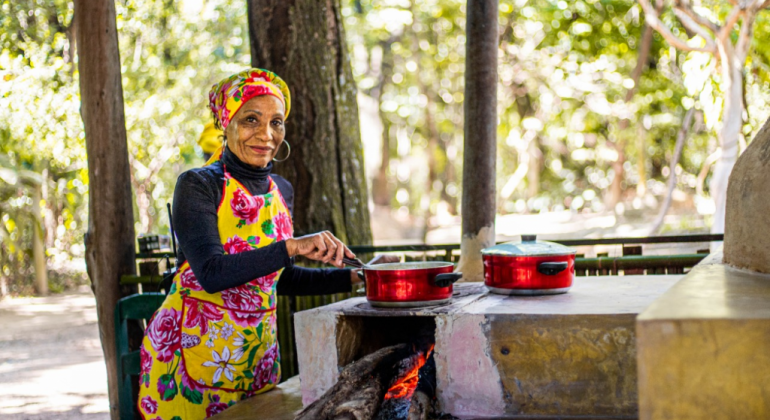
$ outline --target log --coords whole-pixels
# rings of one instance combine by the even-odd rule
[[[421,390],[416,390],[411,399],[407,420],[427,420],[431,412],[431,399],[425,391]]]
[[[416,353],[411,345],[405,344],[400,344],[381,349],[360,359],[346,366],[341,373],[337,383],[316,401],[304,409],[296,416],[294,420],[371,420],[377,415],[384,396],[394,377],[403,370],[403,361]]]
[[[329,417],[330,419],[339,420],[364,420],[373,419],[378,412],[382,399],[379,395],[384,395],[385,388],[383,382],[374,378],[370,378],[369,384],[351,400],[343,403],[335,409]]]

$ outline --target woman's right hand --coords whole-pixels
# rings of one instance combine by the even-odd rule
[[[297,238],[290,238],[286,240],[287,251],[290,257],[300,255],[313,260],[329,263],[339,268],[345,267],[341,260],[345,255],[349,258],[355,258],[355,254],[347,248],[345,244],[328,231],[324,231],[313,234],[307,235]]]

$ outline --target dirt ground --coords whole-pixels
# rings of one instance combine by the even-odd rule
[[[0,420],[109,420],[106,373],[99,338],[94,297],[86,286],[77,291],[41,298],[7,298],[0,301]]]

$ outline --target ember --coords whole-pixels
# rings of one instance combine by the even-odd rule
[[[434,345],[431,345],[429,349],[423,355],[422,351],[418,353],[412,368],[408,370],[406,374],[398,378],[394,384],[390,387],[384,397],[385,400],[396,398],[411,398],[417,386],[419,378],[419,370],[426,362],[433,350]]]

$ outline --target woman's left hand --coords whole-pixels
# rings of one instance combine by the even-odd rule
[[[367,265],[371,265],[389,263],[397,263],[401,261],[400,257],[395,255],[390,255],[382,254],[374,257]],[[358,277],[358,273],[361,269],[355,269],[351,271],[351,284],[356,285],[362,283],[360,278]]]
[[[388,263],[397,263],[402,259],[398,256],[385,254],[381,254],[374,257],[367,265],[372,265]]]

